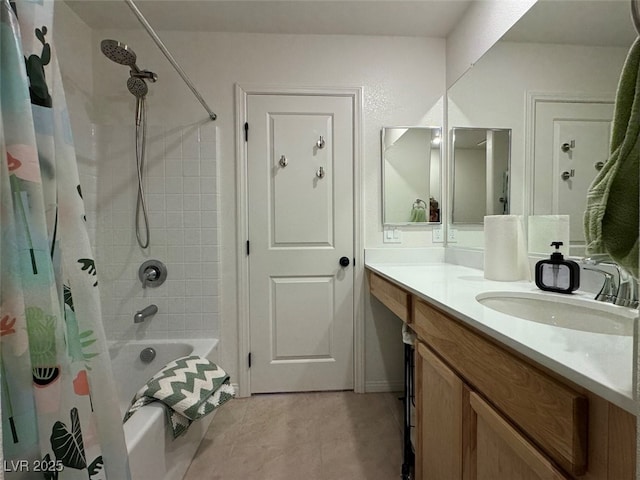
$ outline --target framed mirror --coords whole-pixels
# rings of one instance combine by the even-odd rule
[[[586,204],[586,190],[602,162],[606,161],[612,107],[622,67],[630,47],[637,35],[632,25],[629,2],[594,0],[555,0],[536,3],[511,29],[448,90],[448,123],[459,127],[491,126],[511,129],[512,155],[509,178],[510,184],[509,213],[550,218],[569,216],[570,237],[568,253],[580,256],[584,245],[582,217]],[[483,246],[483,230],[481,225],[460,228],[456,246]],[[533,225],[528,234],[538,236],[546,254],[551,238],[537,226]],[[530,251],[540,252],[540,246]]]
[[[382,127],[381,136],[383,220],[383,225],[420,225],[440,223],[441,219],[441,151],[441,128],[416,126],[408,127]]]
[[[452,162],[453,166],[452,195],[452,214],[451,223],[455,225],[464,224],[483,224],[485,215],[500,215],[509,213],[509,170],[511,154],[511,129],[454,127],[452,131]]]

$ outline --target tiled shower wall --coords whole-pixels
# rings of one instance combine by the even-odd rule
[[[83,174],[88,223],[96,257],[102,304],[103,321],[108,339],[113,340],[219,337],[220,281],[219,201],[217,147],[217,128],[211,123],[175,127],[150,126],[147,131],[147,140],[144,183],[150,226],[150,247],[143,250],[137,244],[134,225],[137,191],[134,121],[127,125],[93,125],[95,164],[93,173],[84,168]],[[138,276],[139,266],[147,259],[160,259],[167,267],[169,276],[162,286],[143,288]],[[152,304],[158,305],[158,313],[141,324],[133,324],[134,313]]]

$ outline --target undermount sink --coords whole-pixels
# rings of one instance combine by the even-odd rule
[[[564,295],[528,292],[498,292],[484,292],[476,296],[476,300],[483,305],[496,311],[526,320],[571,329],[606,334],[625,336],[632,336],[634,323],[638,314],[637,310],[618,306],[602,302],[598,302],[570,295]]]

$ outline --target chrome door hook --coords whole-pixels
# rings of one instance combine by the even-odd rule
[[[566,153],[567,152],[568,152],[574,148],[575,148],[575,140],[571,140],[569,144],[569,142],[566,142],[561,145],[561,150]]]
[[[570,171],[563,171],[561,174],[561,176],[562,180],[566,181],[575,176],[575,169],[571,169]]]
[[[316,147],[319,149],[323,149],[325,146],[325,140],[323,136],[320,136],[318,141],[316,143]]]
[[[316,176],[321,179],[324,178],[325,174],[325,171],[323,167],[321,166],[316,172]]]
[[[288,165],[288,161],[284,154],[282,155],[279,160],[279,165],[283,168],[287,166]]]

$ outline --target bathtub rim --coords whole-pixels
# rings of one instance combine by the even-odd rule
[[[115,340],[107,341],[107,345],[109,353],[113,350],[120,351],[118,350],[127,347],[139,346],[141,349],[149,347],[176,344],[182,344],[194,346],[191,355],[197,355],[208,359],[215,362],[216,361],[209,356],[216,352],[219,341],[217,338],[181,338],[179,339],[159,339],[137,340],[131,340],[127,341],[121,340],[113,341]]]

